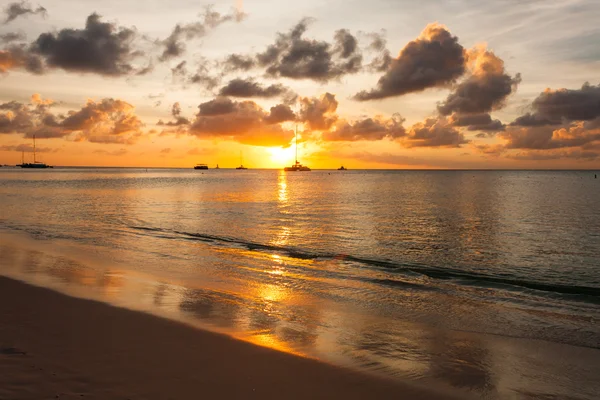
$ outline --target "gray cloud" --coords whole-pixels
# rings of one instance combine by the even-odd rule
[[[112,23],[101,22],[101,17],[94,13],[87,18],[85,29],[63,29],[55,33],[42,33],[31,46],[31,52],[42,57],[48,66],[74,72],[95,73],[108,76],[119,76],[137,72],[135,67],[131,64],[132,60],[142,55],[142,53],[133,49],[132,44],[137,35],[134,29],[119,27]]]
[[[251,79],[245,79],[237,78],[232,80],[226,85],[220,89],[219,94],[221,96],[226,96],[246,98],[256,97],[269,98],[280,96],[290,93],[290,90],[281,84],[273,84],[266,87]]]
[[[574,147],[579,147],[600,140],[600,132],[597,130],[586,130],[582,122],[578,122],[559,128],[548,126],[522,127],[512,126],[508,127],[505,132],[500,133],[499,136],[507,141],[506,148],[513,149],[527,149],[544,150]]]
[[[367,35],[371,40],[371,41],[367,49],[376,53],[376,55],[367,66],[370,71],[377,72],[384,72],[388,70],[391,64],[393,59],[390,52],[387,48],[387,41],[385,37],[385,32],[380,33],[368,33]]]
[[[292,79],[309,79],[319,82],[326,82],[330,80],[339,78],[344,75],[358,72],[362,65],[362,57],[355,38],[346,30],[339,30],[335,33],[334,46],[325,41],[303,38],[308,26],[310,19],[303,19],[287,33],[279,33],[275,43],[267,47],[265,51],[256,55],[257,65],[266,69],[267,76],[276,77],[284,77]]]
[[[464,138],[464,135],[457,130],[444,118],[427,118],[424,122],[414,124],[408,132],[403,144],[407,147],[459,147],[463,144],[470,142]]]
[[[245,18],[245,14],[235,10],[230,14],[223,15],[213,10],[211,6],[207,6],[201,14],[201,21],[187,24],[177,24],[169,36],[165,39],[159,42],[164,48],[159,60],[166,61],[183,55],[186,49],[185,42],[194,39],[200,38],[206,35],[209,31],[226,22],[231,21],[239,22]]]
[[[443,86],[453,82],[465,72],[465,58],[464,49],[458,42],[458,38],[454,36],[443,26],[436,24],[429,24],[417,39],[410,42],[406,45],[397,58],[393,59],[386,72],[379,80],[376,87],[369,91],[363,91],[355,95],[355,99],[362,101],[386,98],[424,90],[428,88]]]
[[[0,42],[7,43],[9,43],[17,41],[22,41],[26,39],[26,35],[24,33],[20,32],[9,32],[4,34],[0,34]]]
[[[510,149],[549,150],[580,147],[588,149],[600,140],[600,85],[596,86],[585,83],[581,89],[563,89],[555,90],[547,89],[538,96],[532,103],[530,107],[532,111],[519,117],[499,136],[506,141],[505,146]]]
[[[211,71],[215,69],[205,58],[198,61],[196,67],[196,71],[192,73],[189,72],[187,66],[187,61],[182,61],[174,67],[171,70],[174,81],[181,83],[185,86],[192,84],[200,86],[207,90],[211,91],[219,85],[221,81],[221,76],[211,75]]]
[[[39,6],[35,10],[27,1],[23,0],[24,1],[11,3],[5,8],[4,12],[6,16],[4,23],[7,24],[12,21],[21,16],[31,15],[35,15],[37,14],[43,17],[47,17],[47,11],[43,6]]]
[[[309,129],[322,131],[329,130],[338,119],[336,112],[338,103],[333,94],[327,92],[318,98],[314,97],[310,98],[306,97],[300,99],[300,109],[298,118],[300,122],[304,122],[308,124]]]
[[[386,139],[394,140],[406,136],[406,130],[402,125],[405,120],[398,114],[396,114],[388,119],[382,117],[366,118],[351,122],[345,121],[338,123],[335,130],[331,130],[323,133],[323,139],[327,141],[374,141]]]
[[[554,122],[551,120],[536,114],[527,113],[521,116],[520,116],[513,121],[510,125],[519,126],[531,126],[529,127],[540,126],[557,124],[560,122]]]
[[[278,104],[278,105],[271,107],[269,115],[265,118],[265,122],[272,124],[279,123],[287,121],[292,121],[296,119],[296,115],[288,105],[284,104]]]
[[[162,126],[176,127],[189,125],[190,121],[186,118],[181,115],[181,107],[179,102],[175,102],[172,106],[171,113],[174,119],[173,121],[167,121],[166,123],[161,120],[158,121],[157,125]]]
[[[564,122],[577,121],[588,121],[600,117],[600,85],[594,86],[586,82],[581,89],[566,89],[552,90],[548,89],[540,94],[531,104],[532,112],[526,114],[516,119],[511,125],[522,126],[537,126],[553,124],[560,124]]]
[[[225,60],[221,63],[223,68],[227,72],[243,71],[247,71],[253,68],[257,65],[257,61],[253,57],[249,56],[242,55],[236,54],[232,54],[227,56]]]
[[[466,127],[470,131],[484,131],[493,133],[504,130],[505,126],[500,120],[493,120],[489,113],[480,113],[478,114],[453,114],[450,118],[449,122],[454,126],[459,127]]]
[[[461,113],[485,113],[502,108],[507,98],[516,88],[521,81],[520,73],[513,78],[505,72],[504,62],[492,52],[480,47],[467,51],[469,71],[469,76],[455,87],[444,102],[438,106],[438,111],[443,115],[448,115],[454,112]]]

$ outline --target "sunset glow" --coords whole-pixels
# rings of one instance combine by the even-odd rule
[[[353,4],[346,12],[364,16],[359,23],[347,18],[332,18],[333,8],[308,1],[290,8],[238,0],[174,7],[157,4],[140,11],[130,2],[111,1],[73,8],[58,0],[50,0],[38,8],[24,1],[6,9],[0,32],[0,163],[13,165],[33,157],[33,135],[37,140],[37,159],[55,165],[189,167],[198,162],[229,169],[239,165],[239,151],[244,153],[244,163],[255,168],[280,168],[294,161],[294,126],[303,127],[298,159],[314,168],[336,168],[343,162],[357,168],[596,168],[600,158],[600,111],[594,106],[600,98],[597,71],[600,60],[595,53],[584,53],[594,39],[584,28],[599,13],[590,0],[548,6],[527,24],[516,22],[531,15],[527,3],[512,4],[510,13],[487,3],[456,6],[441,2],[405,13],[405,1],[382,7]],[[556,21],[573,29],[548,33],[545,27]],[[75,36],[91,51],[83,52],[71,47]]]

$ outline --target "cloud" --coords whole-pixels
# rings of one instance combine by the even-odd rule
[[[33,152],[33,145],[29,144],[20,144],[18,145],[4,145],[0,146],[0,151],[6,151],[27,152]],[[50,152],[55,152],[58,150],[47,147],[42,147],[36,146],[36,148],[35,149],[37,153]]]
[[[162,126],[178,127],[179,126],[189,125],[190,121],[186,118],[181,115],[181,107],[179,102],[175,102],[172,106],[171,111],[174,121],[167,121],[166,123],[161,120],[158,121],[157,125]]]
[[[12,102],[0,104],[0,133],[15,134],[21,134],[25,137],[50,138],[57,138],[70,136],[75,141],[85,140],[98,143],[112,143],[133,144],[141,134],[142,123],[134,113],[134,107],[122,100],[104,99],[98,103],[88,99],[87,105],[76,111],[72,110],[63,115],[52,114],[50,108],[54,105],[53,101],[44,99],[37,94],[32,96],[31,102],[27,104]]]
[[[221,96],[226,96],[246,98],[257,97],[266,98],[270,98],[279,96],[289,94],[291,90],[280,84],[273,84],[266,87],[251,79],[245,79],[237,78],[232,80],[226,85],[220,89],[219,94]]]
[[[29,72],[36,74],[42,74],[44,71],[44,66],[41,58],[25,50],[24,46],[17,45],[13,45],[4,50],[0,50],[0,73],[6,73],[10,70],[14,69],[23,68]]]
[[[491,133],[493,133],[504,130],[505,126],[501,121],[497,119],[493,120],[489,113],[480,113],[476,114],[453,114],[448,121],[455,127],[466,127],[470,131],[485,131]]]
[[[250,70],[256,66],[257,62],[253,57],[249,56],[242,55],[236,54],[230,54],[221,64],[225,72],[246,71]]]
[[[573,158],[576,153],[582,159],[585,153],[582,149],[589,148],[600,141],[600,85],[596,86],[585,83],[581,89],[561,89],[557,90],[547,89],[538,96],[530,105],[531,111],[515,119],[500,137],[506,141],[505,146],[509,149],[541,150],[555,155],[562,154],[557,158],[565,158],[567,153]],[[558,149],[577,148],[581,148],[579,153],[574,150],[559,152],[554,150]],[[542,157],[536,152],[531,152],[537,157]]]
[[[171,69],[173,80],[181,83],[185,86],[192,84],[198,85],[208,90],[212,90],[220,84],[221,78],[220,76],[211,75],[211,73],[217,66],[211,66],[209,61],[205,59],[200,59],[197,64],[195,73],[190,73],[187,68],[187,61],[184,60]]]
[[[40,15],[43,17],[47,17],[47,11],[43,6],[38,6],[38,8],[34,9],[32,7],[27,1],[23,0],[24,1],[11,3],[5,8],[4,12],[6,16],[4,23],[7,24],[12,21],[21,16],[32,15]]]
[[[297,80],[308,79],[323,83],[333,79],[337,79],[344,75],[359,72],[362,67],[362,56],[355,37],[348,31],[344,29],[336,31],[333,45],[329,42],[312,39],[307,39],[303,37],[311,20],[304,18],[287,33],[279,33],[275,43],[268,46],[264,52],[255,55],[256,65],[265,68],[266,75],[270,77],[284,77]],[[243,56],[232,55],[227,58],[226,65],[230,68],[248,68],[255,65]]]
[[[68,112],[66,117],[60,124],[61,128],[70,133],[77,133],[75,141],[85,140],[96,143],[110,143],[133,144],[141,134],[142,122],[134,113],[134,107],[128,103],[118,99],[107,98],[97,102],[92,100],[88,100],[87,104],[78,111],[72,111]]]
[[[532,112],[526,114],[516,119],[511,125],[520,126],[530,126],[555,125],[572,121],[589,121],[600,117],[600,85],[595,86],[585,82],[581,89],[561,89],[555,90],[547,89],[543,92],[532,102],[531,106]]]
[[[577,149],[570,149],[568,150],[560,150],[548,152],[549,151],[528,151],[507,155],[508,158],[516,160],[526,160],[539,161],[548,160],[565,159],[563,158],[590,161],[600,158],[600,152],[589,151],[585,151]]]
[[[457,85],[442,104],[438,105],[438,111],[443,115],[449,115],[454,112],[461,113],[485,113],[502,108],[507,98],[516,88],[521,81],[520,73],[513,78],[505,72],[504,62],[492,52],[482,47],[477,47],[467,52],[467,63],[469,76]]]
[[[420,122],[413,125],[407,133],[407,135],[402,143],[407,147],[458,147],[469,142],[464,137],[464,135],[457,130],[448,122],[446,118],[427,118],[424,122]]]
[[[117,150],[111,151],[109,151],[101,149],[98,150],[94,150],[93,153],[98,154],[102,154],[110,156],[116,156],[114,157],[122,156],[126,155],[128,153],[128,149],[122,148]]]
[[[44,59],[47,66],[72,72],[93,73],[108,76],[120,76],[139,72],[131,62],[144,53],[133,49],[133,43],[137,36],[135,29],[119,27],[112,23],[103,22],[98,14],[94,13],[87,18],[85,29],[63,29],[57,32],[41,34],[31,45],[27,51],[32,55],[37,55]]]
[[[269,124],[274,124],[288,121],[292,121],[296,119],[296,115],[295,114],[288,105],[284,104],[279,104],[272,107],[271,106],[269,115],[265,118],[265,122]]]
[[[371,61],[367,66],[368,70],[375,72],[384,72],[388,70],[391,64],[393,59],[390,52],[387,48],[387,41],[385,37],[385,32],[380,33],[369,33],[365,35],[370,38],[371,42],[368,46],[368,50],[376,53],[377,54]]]
[[[219,97],[199,105],[199,111],[189,130],[190,134],[200,137],[229,139],[240,143],[258,146],[287,146],[293,136],[293,131],[284,130],[279,124],[273,122],[271,115],[253,101],[233,101],[228,98]]]
[[[50,113],[49,109],[52,103],[42,101],[38,96],[34,95],[31,102],[28,104],[13,101],[5,103],[0,103],[0,133],[9,134],[15,134],[19,133],[30,137],[35,134],[39,137],[59,137],[63,136],[57,126],[56,117]]]
[[[353,122],[343,121],[339,121],[335,129],[323,133],[323,139],[327,141],[374,141],[386,139],[394,140],[402,137],[406,135],[405,129],[402,125],[405,120],[398,114],[387,119],[381,116],[376,116],[372,118],[365,118]]]
[[[200,38],[206,35],[209,31],[226,22],[231,21],[241,22],[245,17],[245,13],[235,10],[230,14],[223,15],[213,10],[211,6],[206,6],[201,16],[201,21],[187,24],[177,24],[169,36],[165,39],[159,42],[164,48],[159,60],[166,61],[183,55],[186,49],[185,45],[185,41]]]
[[[486,155],[489,155],[497,157],[508,150],[503,145],[499,144],[473,144],[473,146],[477,151]]]
[[[376,87],[369,91],[362,91],[355,95],[355,99],[361,101],[380,99],[422,91],[429,88],[445,86],[453,82],[465,72],[465,50],[458,42],[458,38],[454,36],[443,26],[436,23],[428,25],[418,38],[408,43],[402,50],[397,58],[392,60],[386,72],[379,80]]]
[[[324,131],[329,130],[338,119],[336,112],[338,104],[334,94],[327,92],[318,98],[314,97],[306,97],[300,98],[300,109],[298,117],[299,121],[307,124],[310,130],[317,130]]]
[[[596,129],[592,130],[586,129],[583,122],[575,122],[565,126],[558,128],[550,126],[544,126],[522,127],[513,126],[507,127],[506,131],[499,134],[502,139],[506,140],[506,147],[510,149],[534,149],[538,150],[577,147],[585,145],[600,140],[600,129]]]
[[[164,148],[160,150],[160,153],[164,155],[169,154],[171,152],[171,148]]]
[[[7,43],[9,43],[17,41],[22,41],[26,39],[26,35],[24,33],[20,32],[7,32],[9,33],[0,34],[0,42]]]

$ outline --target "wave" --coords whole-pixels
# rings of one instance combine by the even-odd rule
[[[464,271],[448,267],[425,266],[417,264],[401,263],[393,261],[372,259],[337,253],[314,252],[287,246],[281,246],[259,243],[228,237],[223,237],[205,234],[185,232],[160,228],[137,226],[129,226],[129,228],[136,230],[156,233],[158,237],[168,239],[200,241],[217,245],[231,245],[253,251],[262,251],[275,252],[293,258],[308,260],[340,260],[371,268],[383,269],[389,272],[410,275],[418,275],[437,280],[450,281],[456,284],[474,286],[519,290],[527,289],[537,291],[577,297],[583,297],[594,302],[600,302],[600,287],[573,285],[534,281],[508,276],[497,276]],[[403,281],[374,280],[375,283],[394,284],[406,286],[413,285]]]

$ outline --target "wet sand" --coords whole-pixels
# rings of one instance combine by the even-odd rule
[[[147,314],[118,308],[98,302],[74,298],[43,288],[32,286],[0,276],[0,400],[33,399],[190,399],[195,398],[218,399],[305,399],[309,398],[376,399],[439,399],[448,397],[419,388],[265,348]]]

